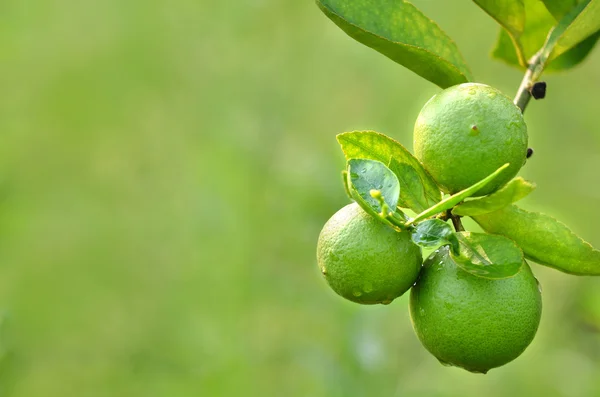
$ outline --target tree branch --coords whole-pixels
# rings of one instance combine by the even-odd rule
[[[541,51],[535,55],[531,59],[527,70],[515,97],[514,103],[524,112],[532,96],[532,89],[540,76],[544,68],[546,59],[543,57]],[[540,100],[544,96],[539,96]]]

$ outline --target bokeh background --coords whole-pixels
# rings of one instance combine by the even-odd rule
[[[440,89],[379,54],[351,40],[320,13],[312,1],[243,0],[234,1],[170,0],[139,1],[7,0],[0,5],[0,396],[36,397],[139,396],[486,396],[527,395],[600,396],[600,279],[569,276],[534,264],[534,271],[543,285],[544,314],[537,338],[519,359],[484,376],[442,366],[424,350],[412,331],[405,296],[385,307],[364,307],[344,301],[328,289],[316,266],[315,249],[318,232],[330,215],[347,203],[340,180],[343,159],[334,134],[354,129],[376,129],[411,147],[412,126],[422,104]],[[596,50],[583,65],[567,73],[547,76],[548,98],[531,104],[526,113],[534,155],[521,174],[539,184],[522,206],[554,215],[599,247],[600,187],[598,176],[600,165],[600,51]],[[457,41],[478,80],[514,95],[522,73],[488,58],[499,27],[471,2],[416,0],[416,4]]]

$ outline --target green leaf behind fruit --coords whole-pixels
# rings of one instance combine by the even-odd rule
[[[476,222],[487,232],[505,236],[515,241],[522,249],[526,257],[540,264],[555,268],[566,273],[578,275],[600,275],[600,251],[595,249],[569,229],[566,225],[547,215],[540,213],[527,211],[512,205],[495,212],[473,217]]]
[[[451,252],[451,256],[459,267],[468,272],[477,276],[486,278],[495,279],[507,278],[513,276],[518,273],[524,260],[523,253],[519,247],[511,240],[502,236],[481,233],[461,232],[456,234],[459,242],[459,256]]]
[[[400,194],[398,205],[404,208],[409,208],[418,213],[430,207],[441,200],[440,190],[436,183],[416,158],[401,144],[385,135],[372,131],[355,131],[337,135],[337,139],[347,160],[354,158],[372,159],[387,164],[397,177],[402,187]]]
[[[471,80],[471,74],[456,45],[437,24],[428,18],[412,4],[403,0],[316,0],[317,5],[330,19],[352,38],[365,45],[372,48],[439,86],[445,88]]]
[[[523,198],[532,192],[536,188],[535,184],[529,182],[520,177],[513,179],[500,189],[490,195],[464,202],[454,207],[452,211],[453,214],[463,216],[474,216],[496,211],[509,205]]]
[[[363,159],[350,159],[348,162],[348,181],[351,194],[363,208],[368,212],[378,214],[382,212],[382,206],[378,200],[371,196],[371,191],[376,190],[380,192],[386,205],[389,207],[387,212],[396,210],[400,189],[400,184],[395,174],[381,162],[375,160]]]

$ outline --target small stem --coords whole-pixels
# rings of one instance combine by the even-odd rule
[[[465,231],[464,227],[462,224],[461,217],[456,215],[451,215],[451,219],[454,227],[457,232],[460,232]]]
[[[385,216],[380,215],[384,219],[385,219],[395,226],[401,230],[405,230],[408,229],[405,224],[406,221],[402,219],[397,219],[399,218],[395,216],[398,213],[390,212]]]

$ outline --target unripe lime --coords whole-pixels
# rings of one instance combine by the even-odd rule
[[[486,373],[489,369],[501,366],[513,360],[521,354],[534,338],[540,321],[542,304],[539,286],[527,263],[523,263],[521,270],[515,276],[504,279],[488,279],[475,276],[459,268],[449,256],[447,248],[443,248],[434,253],[426,260],[419,279],[410,294],[410,314],[416,334],[428,351],[444,364],[458,366],[472,372]]]
[[[494,182],[480,190],[476,195],[484,195],[495,191],[515,176],[526,160],[528,139],[527,128],[521,111],[510,99],[496,89],[486,85],[473,83],[466,83],[451,87],[434,96],[425,104],[416,121],[414,131],[414,148],[416,156],[446,193],[455,193],[468,187],[484,178],[506,163],[511,164]]]
[[[413,243],[409,231],[398,232],[365,212],[354,202],[342,208],[327,221],[320,234],[317,247],[318,264],[327,282],[336,293],[345,298],[361,304],[373,304],[380,303],[387,304],[407,291],[417,279],[422,263],[421,249]]]

